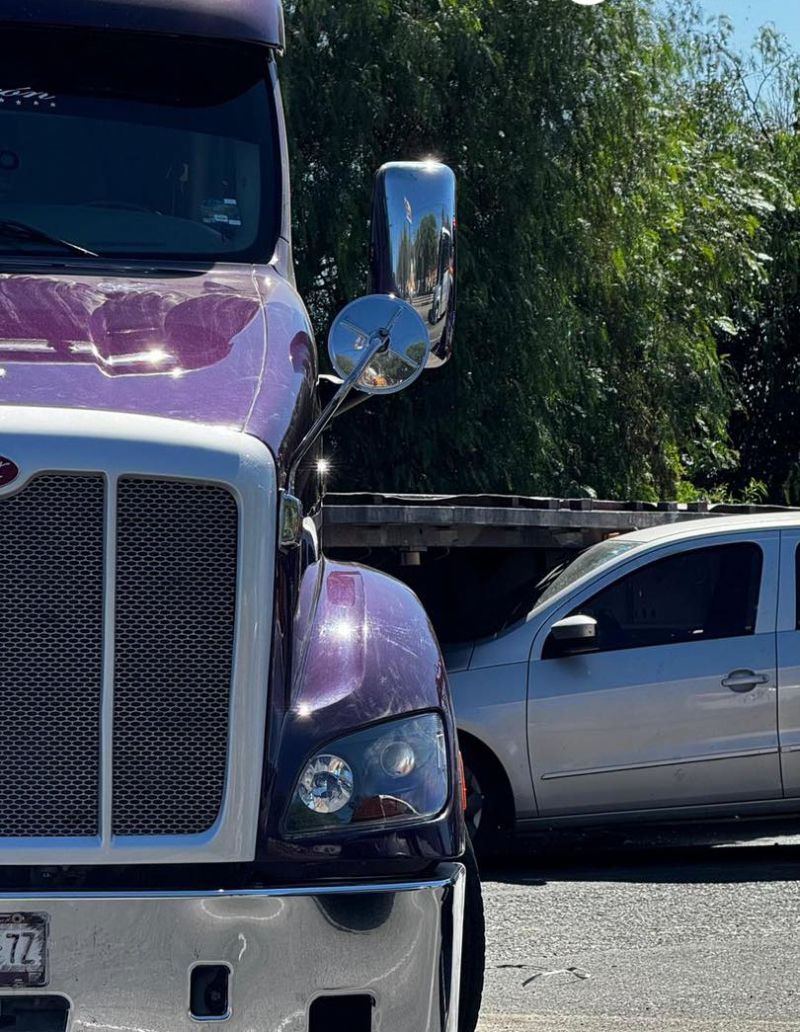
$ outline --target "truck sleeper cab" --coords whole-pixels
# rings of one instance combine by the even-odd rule
[[[231,1030],[469,1032],[476,1023],[482,976],[481,898],[464,831],[456,736],[442,655],[421,605],[406,587],[365,567],[325,561],[312,519],[320,503],[315,463],[319,435],[352,389],[381,394],[400,389],[451,353],[454,291],[437,284],[440,263],[416,285],[397,283],[392,266],[398,196],[411,207],[411,233],[432,210],[455,229],[453,174],[439,164],[389,166],[377,177],[371,296],[349,305],[330,333],[331,357],[341,379],[333,401],[320,410],[314,333],[293,282],[286,136],[275,69],[284,33],[279,0],[34,0],[0,0],[0,456],[2,702],[8,774],[0,789],[0,1021],[21,1029],[188,1029],[212,1019]]]

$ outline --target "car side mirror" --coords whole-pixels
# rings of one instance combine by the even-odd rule
[[[597,622],[593,617],[583,614],[576,614],[567,617],[557,622],[552,626],[547,644],[547,652],[554,657],[576,655],[595,650],[597,635]]]
[[[369,294],[389,294],[409,302],[424,320],[431,342],[431,349],[425,360],[429,368],[443,364],[452,354],[456,296],[456,178],[449,167],[436,161],[392,162],[381,167],[376,176],[373,200]]]

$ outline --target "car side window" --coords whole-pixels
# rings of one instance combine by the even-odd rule
[[[686,551],[655,561],[619,579],[576,608],[570,615],[585,614],[597,620],[596,651],[610,651],[753,635],[755,631],[763,558],[762,550],[755,543],[736,543]]]

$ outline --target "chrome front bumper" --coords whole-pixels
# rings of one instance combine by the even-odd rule
[[[208,893],[42,894],[24,897],[0,895],[1,910],[49,914],[48,985],[37,993],[66,996],[70,1004],[69,1032],[179,1032],[199,1028],[189,1011],[190,971],[197,964],[224,964],[230,968],[230,1016],[213,1022],[223,1032],[307,1032],[311,1002],[321,994],[368,993],[374,998],[372,1029],[382,1032],[457,1032],[465,873],[460,864],[441,866],[435,879],[411,883]],[[12,990],[1,995],[31,995],[31,990]]]

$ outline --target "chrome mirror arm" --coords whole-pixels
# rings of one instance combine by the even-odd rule
[[[333,396],[301,440],[290,459],[280,505],[280,542],[282,549],[296,546],[302,539],[303,512],[301,502],[296,495],[296,483],[300,466],[314,444],[340,410],[355,386],[366,394],[396,393],[415,381],[424,369],[431,351],[431,341],[427,326],[413,306],[391,294],[366,296],[352,302],[336,317],[330,331],[328,346],[333,367],[342,380]],[[367,383],[361,379],[372,362],[375,366]]]
[[[336,415],[358,381],[371,360],[378,352],[388,346],[388,339],[376,335],[350,374],[344,379],[327,405],[299,443],[292,457],[286,480],[286,494],[295,496],[296,479],[301,464],[314,444]]]

